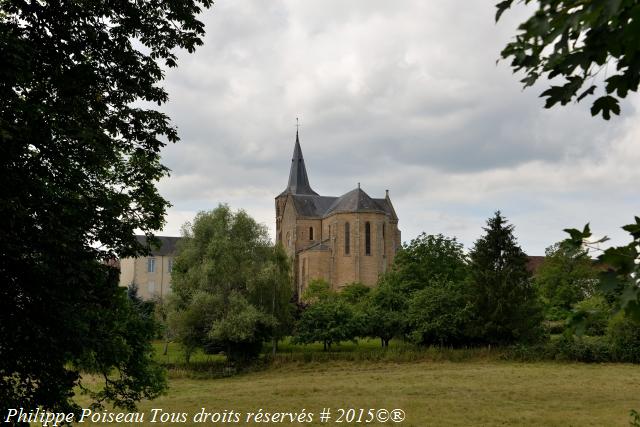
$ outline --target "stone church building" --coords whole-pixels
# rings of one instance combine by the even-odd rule
[[[310,186],[297,131],[287,188],[275,198],[276,218],[276,239],[283,244],[287,252],[293,258],[294,281],[298,295],[302,294],[309,282],[314,279],[324,279],[336,290],[351,282],[360,282],[368,286],[375,285],[379,275],[388,269],[401,243],[401,234],[398,228],[398,219],[387,190],[384,198],[372,198],[359,186],[339,197],[318,195]]]

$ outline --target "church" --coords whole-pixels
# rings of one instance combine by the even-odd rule
[[[338,197],[319,195],[311,188],[308,177],[297,131],[287,188],[275,198],[276,222],[276,240],[282,244],[293,261],[294,283],[299,298],[312,279],[325,279],[335,291],[355,281],[374,287],[379,276],[389,268],[397,251],[401,245],[401,234],[398,228],[398,219],[387,190],[384,198],[371,198],[360,186]]]

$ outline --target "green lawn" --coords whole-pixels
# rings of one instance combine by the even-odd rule
[[[148,418],[151,407],[171,412],[187,412],[191,416],[203,407],[209,412],[228,410],[254,412],[261,408],[266,412],[306,410],[315,413],[315,422],[307,425],[359,425],[346,423],[317,423],[318,412],[324,407],[339,408],[402,408],[408,416],[402,426],[483,425],[582,426],[629,426],[629,409],[640,408],[640,367],[626,364],[528,363],[477,360],[460,363],[427,361],[404,363],[346,362],[332,361],[321,363],[284,363],[266,370],[222,379],[193,379],[172,375],[168,394],[152,402],[143,402],[140,407]],[[188,423],[179,425],[221,425],[212,423],[196,424]]]

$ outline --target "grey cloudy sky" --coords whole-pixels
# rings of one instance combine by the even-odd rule
[[[274,197],[285,188],[295,136],[295,117],[300,117],[301,143],[312,187],[320,194],[338,196],[356,187],[358,181],[371,197],[382,197],[387,188],[398,213],[404,241],[424,232],[458,237],[469,248],[480,235],[486,219],[499,208],[515,226],[520,245],[531,255],[543,254],[545,247],[564,237],[563,228],[581,226],[590,221],[595,233],[610,235],[617,244],[628,240],[619,227],[639,215],[640,149],[639,99],[633,97],[623,105],[623,115],[608,122],[589,116],[589,102],[545,111],[539,95],[545,85],[524,91],[506,62],[495,63],[501,49],[513,35],[516,24],[527,14],[523,8],[508,13],[504,21],[494,25],[494,2],[483,0],[354,0],[346,1],[254,0],[220,0],[202,16],[208,30],[202,47],[194,54],[180,53],[179,68],[168,71],[165,83],[171,100],[164,108],[179,129],[182,141],[163,150],[163,160],[173,173],[158,186],[172,205],[163,234],[178,235],[181,225],[201,210],[214,209],[220,202],[245,211],[274,230]]]

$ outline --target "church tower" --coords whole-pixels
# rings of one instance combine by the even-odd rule
[[[288,184],[285,190],[277,196],[275,200],[276,216],[276,241],[282,243],[286,248],[289,246],[283,238],[288,236],[283,236],[282,231],[282,221],[284,213],[286,201],[288,195],[319,195],[311,188],[300,144],[298,130],[296,130],[296,138],[291,163]],[[295,230],[293,235],[287,237],[295,239]]]
[[[311,188],[301,148],[298,130],[296,137],[287,186],[275,199],[276,221],[276,241],[282,244],[291,259],[296,293],[299,299],[311,280],[318,279],[326,280],[332,288],[338,290],[348,283],[360,282],[368,286],[375,286],[378,276],[388,269],[401,243],[401,236],[398,226],[398,218],[387,192],[384,198],[372,198],[359,186],[339,197],[321,196]]]

